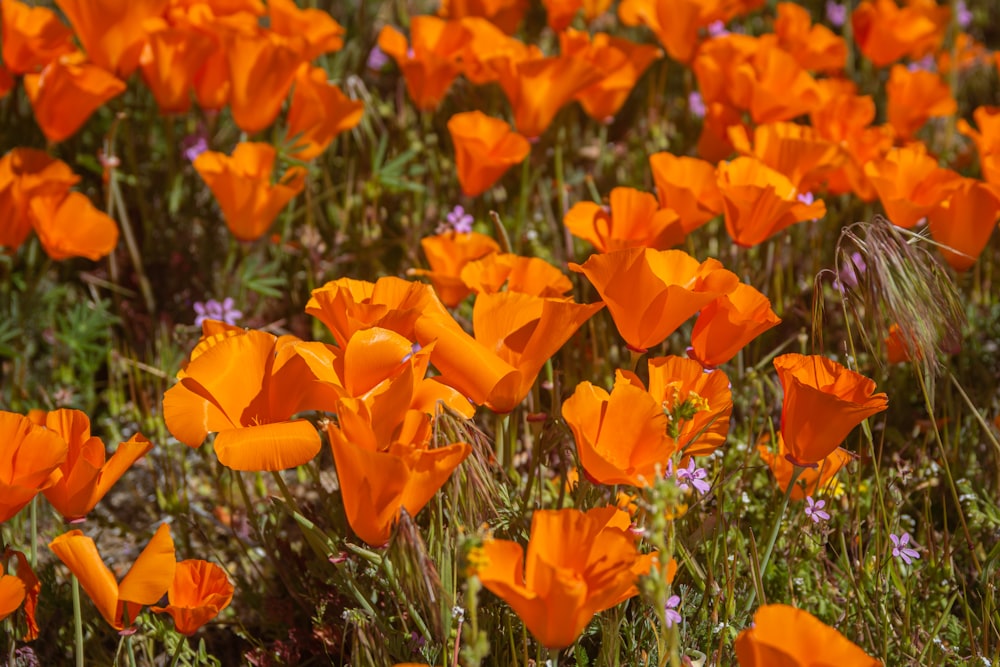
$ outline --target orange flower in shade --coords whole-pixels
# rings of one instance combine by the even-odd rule
[[[787,177],[797,191],[810,191],[821,186],[827,173],[842,165],[847,156],[840,146],[821,137],[812,127],[790,122],[776,122],[754,127],[752,147],[746,129],[742,126],[734,126],[729,129],[730,140],[738,153],[755,157],[768,167]]]
[[[900,139],[909,139],[932,117],[950,116],[956,112],[957,104],[950,91],[948,84],[937,74],[923,70],[912,71],[903,65],[895,65],[891,70],[886,89],[888,104],[887,117]]]
[[[929,212],[928,219],[931,234],[946,261],[957,271],[965,271],[973,265],[986,245],[997,226],[997,220],[1000,215],[1000,194],[996,186],[972,178],[961,178],[945,200]]]
[[[64,439],[68,446],[67,459],[52,473],[52,485],[43,491],[48,501],[66,520],[71,522],[83,519],[118,480],[134,463],[152,449],[152,443],[140,434],[135,434],[126,442],[121,442],[112,456],[108,459],[104,444],[97,436],[91,436],[90,421],[87,415],[77,410],[62,409],[46,413],[46,427]]]
[[[309,61],[326,53],[338,51],[343,47],[345,30],[328,12],[311,8],[299,8],[293,0],[268,0],[269,26],[271,31],[288,38],[303,38],[306,44],[301,54],[302,60]]]
[[[994,185],[1000,185],[1000,107],[980,106],[972,113],[979,131],[974,128],[964,119],[958,119],[957,128],[959,132],[973,140],[976,145],[980,161],[980,168],[983,178],[988,182]]]
[[[702,159],[717,162],[727,158],[735,150],[730,141],[728,133],[731,127],[745,124],[740,110],[726,103],[712,102],[706,104],[706,110],[697,144],[697,153]]]
[[[609,252],[634,247],[644,247],[664,251],[683,242],[685,233],[677,212],[668,208],[660,209],[654,195],[630,188],[619,187],[612,189],[609,208],[592,202],[578,202],[565,215],[564,224],[573,235],[589,242],[600,252]]]
[[[122,93],[126,87],[124,83],[100,67],[89,63],[81,63],[78,54],[63,56],[52,61],[38,74],[25,74],[24,85],[37,123],[48,140],[52,142],[62,141],[75,134],[91,115],[106,102]]]
[[[782,320],[773,312],[769,299],[750,285],[740,283],[729,293],[721,296],[701,310],[695,323],[688,355],[707,368],[714,368],[732,359],[747,344],[762,333],[778,325]]]
[[[649,161],[661,208],[675,210],[679,217],[679,223],[685,235],[693,231],[723,212],[723,204],[721,194],[718,189],[715,165],[697,158],[679,156],[666,152],[650,154]]]
[[[807,667],[818,664],[833,665],[840,667],[881,667],[882,663],[868,655],[834,628],[826,625],[808,612],[783,604],[772,604],[759,607],[755,613],[753,625],[739,634],[734,645],[740,667]]]
[[[249,133],[259,132],[271,125],[277,116],[294,80],[296,72],[303,61],[303,41],[301,37],[285,37],[274,32],[261,30],[253,34],[234,32],[227,38],[226,49],[230,87],[229,101],[233,119],[242,130]]]
[[[876,191],[888,218],[899,227],[911,228],[938,206],[959,183],[960,176],[952,171],[938,166],[938,162],[926,152],[924,144],[918,143],[890,150],[883,158],[870,161],[864,168],[865,174]]]
[[[901,7],[893,0],[864,0],[855,9],[851,17],[854,38],[864,56],[878,67],[886,66],[905,56],[917,60],[930,52],[938,49],[944,37],[950,13],[948,6],[913,2]]]
[[[19,247],[31,231],[33,221],[30,215],[30,205],[34,198],[41,196],[63,198],[80,179],[67,164],[40,151],[28,148],[14,148],[0,158],[0,245],[12,249]]]
[[[582,10],[585,22],[589,23],[606,12],[611,4],[611,0],[543,0],[546,11],[548,25],[554,32],[561,33],[567,29],[578,12]]]
[[[66,442],[56,434],[38,426],[25,416],[0,410],[0,522],[6,521],[18,513],[40,491],[51,484],[51,474],[66,460],[68,448]]]
[[[530,144],[525,138],[516,132],[504,121],[487,116],[478,110],[452,115],[447,124],[455,149],[456,171],[463,193],[471,197],[478,196],[494,185],[511,166],[521,163],[530,154]]]
[[[306,171],[300,167],[290,167],[275,185],[271,181],[277,151],[270,144],[251,142],[242,142],[236,146],[231,157],[214,151],[205,151],[194,160],[193,165],[213,193],[222,211],[227,227],[240,241],[254,241],[265,233],[277,215],[304,187]]]
[[[13,76],[9,70],[0,61],[0,99],[4,98],[14,88],[15,84]]]
[[[578,384],[573,395],[563,402],[562,416],[573,432],[580,463],[589,478],[596,483],[608,485],[623,484],[639,487],[649,486],[665,472],[668,460],[676,449],[676,443],[666,434],[669,423],[662,406],[645,389],[618,371],[613,389],[610,393],[588,382]]]
[[[582,512],[575,509],[541,510],[534,512],[526,556],[521,545],[512,541],[489,539],[474,553],[473,560],[482,585],[509,604],[540,643],[547,648],[560,649],[572,645],[596,613],[608,609],[637,594],[636,581],[656,566],[656,554],[640,555],[637,550],[635,536],[629,531],[630,519],[628,514],[612,506]]]
[[[816,463],[815,467],[802,468],[790,495],[792,500],[801,501],[806,497],[824,493],[834,485],[833,481],[838,472],[854,459],[854,455],[839,446],[830,454]],[[763,461],[767,464],[775,478],[776,488],[783,494],[791,481],[795,465],[786,458],[788,453],[781,435],[777,434],[777,450],[773,452],[769,445],[770,435],[765,433],[758,442],[757,451]]]
[[[390,276],[381,278],[374,283],[346,278],[331,281],[312,291],[310,300],[306,306],[306,312],[321,321],[332,334],[339,347],[345,348],[355,332],[377,326],[397,332],[409,340],[416,340],[414,323],[420,318],[431,317],[444,323],[454,331],[461,331],[461,327],[457,324],[437,297],[431,287],[423,283],[413,282]]]
[[[724,202],[726,229],[735,243],[745,247],[751,247],[759,244],[795,223],[821,218],[827,213],[823,200],[814,201],[805,193],[801,199],[793,183],[785,176],[753,157],[740,157],[728,162],[721,163],[718,167],[718,183]]]
[[[62,23],[54,11],[46,7],[33,7],[17,0],[0,0],[0,36],[2,36],[2,58],[4,66],[13,74],[22,74],[39,70],[51,61],[75,51],[73,44],[73,32]]]
[[[328,76],[325,69],[304,64],[298,70],[288,114],[286,135],[288,139],[298,136],[294,157],[300,160],[310,160],[319,156],[338,135],[357,126],[363,116],[364,102],[351,100],[335,85],[328,82]]]
[[[570,29],[559,34],[561,54],[576,55],[584,58],[603,75],[600,80],[578,92],[575,97],[589,117],[599,122],[609,122],[619,112],[638,80],[655,59],[662,57],[662,52],[655,47],[638,44],[602,33],[597,33],[592,36],[585,32]]]
[[[215,453],[222,464],[235,470],[272,471],[296,467],[311,460],[320,450],[321,442],[315,427],[306,420],[289,420],[293,414],[326,405],[336,398],[323,383],[315,382],[301,354],[321,354],[325,364],[332,365],[333,353],[320,344],[304,343],[291,335],[278,338],[266,332],[230,330],[207,338],[193,351],[187,368],[178,374],[179,382],[165,392],[163,403],[164,419],[169,430],[178,440],[190,447],[199,447],[210,432],[217,432],[214,444]]]
[[[8,548],[3,552],[3,573],[0,573],[0,621],[9,616],[23,605],[27,629],[22,641],[32,641],[39,636],[39,627],[36,620],[36,610],[41,587],[41,583],[29,564],[28,560],[22,552]],[[12,557],[16,562],[16,571],[12,574],[7,574]]]
[[[107,622],[119,631],[131,626],[143,607],[154,604],[166,593],[173,579],[176,565],[174,545],[168,524],[161,524],[152,538],[120,583],[116,581],[115,576],[104,563],[93,540],[78,530],[71,530],[55,538],[49,546],[59,559],[68,567]]]
[[[697,55],[692,64],[692,68],[698,81],[698,86],[707,108],[711,103],[718,102],[733,107],[745,108],[749,100],[735,97],[735,93],[740,92],[745,95],[747,91],[737,89],[735,83],[736,72],[743,67],[751,67],[749,63],[760,48],[760,42],[757,38],[737,33],[732,33],[706,41],[698,50]]]
[[[491,23],[506,34],[513,34],[516,30],[529,6],[529,0],[442,0],[438,13],[442,18],[451,19],[464,19],[468,17],[479,17]]]
[[[426,237],[421,240],[421,245],[431,270],[412,269],[408,270],[409,275],[425,276],[431,281],[438,296],[445,305],[452,308],[456,307],[471,291],[460,278],[461,271],[468,262],[500,250],[498,243],[490,237],[476,232],[463,233],[449,231],[444,233]]]
[[[162,19],[150,20],[147,24],[149,35],[140,57],[140,63],[143,79],[155,98],[162,114],[184,114],[190,109],[195,76],[216,48],[216,43],[211,37],[194,29],[181,26],[172,26]]]
[[[497,413],[510,412],[526,397],[542,367],[576,331],[586,320],[603,307],[603,303],[577,304],[566,298],[547,298],[511,291],[482,293],[477,296],[473,311],[474,338],[466,333],[452,320],[434,316],[419,318],[415,325],[416,340],[424,345],[437,341],[430,360],[440,373],[440,381],[455,388],[477,405],[485,405]]]
[[[64,196],[43,196],[32,199],[29,206],[30,218],[41,243],[49,257],[57,261],[74,257],[85,257],[95,261],[110,254],[117,245],[119,230],[114,220],[95,207],[85,195],[77,192],[71,192]]]
[[[774,33],[777,39],[778,46],[791,54],[803,69],[820,72],[838,72],[844,69],[847,56],[847,45],[843,38],[837,36],[828,28],[822,25],[812,25],[809,10],[790,2],[782,2],[777,5],[777,16],[774,26]]]
[[[585,274],[604,300],[620,334],[630,348],[641,353],[661,343],[686,320],[719,296],[732,290],[739,281],[736,275],[725,269],[715,258],[700,262],[681,250],[657,251],[641,247],[591,256],[583,265],[569,264],[570,269]]]
[[[844,440],[851,431],[866,418],[887,409],[888,401],[885,393],[874,393],[875,382],[829,359],[816,355],[792,354],[780,355],[773,362],[784,392],[782,409],[781,434],[790,460],[798,466],[810,466],[829,456]]]
[[[177,562],[172,580],[167,590],[168,603],[166,607],[150,607],[154,613],[168,613],[174,620],[176,631],[188,636],[192,635],[201,627],[213,619],[230,604],[234,593],[234,587],[221,567],[213,563],[202,560],[186,560]]]
[[[370,406],[356,399],[342,399],[337,406],[338,426],[328,425],[327,432],[333,453],[346,515],[352,530],[363,540],[372,546],[381,546],[389,540],[393,526],[404,509],[411,515],[417,515],[472,450],[468,443],[458,442],[430,449],[433,432],[432,417],[425,412],[407,409],[411,399],[404,384],[396,391],[391,390],[375,398]]]
[[[164,16],[170,0],[104,0],[97,2],[93,0],[56,0],[56,4],[65,14],[87,54],[90,61],[99,67],[126,79],[138,66],[141,52],[147,36],[145,21]]]
[[[896,364],[921,358],[921,355],[917,349],[914,341],[902,331],[898,324],[894,323],[890,327],[887,336],[884,341],[886,358],[887,362],[891,364]]]
[[[390,26],[385,26],[379,35],[378,45],[388,55],[394,59],[404,76],[408,93],[415,106],[424,112],[436,109],[447,93],[454,79],[461,71],[460,56],[468,43],[469,33],[460,21],[445,21],[432,16],[414,16],[410,24],[410,45],[400,32]]]
[[[509,253],[493,253],[467,263],[460,274],[463,283],[475,293],[496,293],[503,290],[547,298],[560,298],[572,290],[572,283],[561,271],[543,259],[524,257]]]
[[[676,356],[669,356],[648,359],[649,383],[648,392],[658,404],[671,422],[666,431],[675,441],[674,449],[680,451],[686,456],[707,456],[723,445],[728,433],[732,408],[732,397],[729,380],[726,374],[720,370],[705,371],[697,361]],[[626,373],[638,387],[643,385],[633,373]]]

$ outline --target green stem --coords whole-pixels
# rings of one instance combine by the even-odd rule
[[[134,635],[127,635],[125,638],[126,651],[127,653],[129,663],[129,667],[135,667],[137,666],[132,640]]]
[[[174,651],[172,655],[171,662],[169,663],[169,667],[176,667],[180,656],[183,650],[186,645],[186,638],[178,633],[180,635],[176,646]]]
[[[71,575],[72,598],[74,619],[74,633],[75,655],[76,667],[84,667],[85,663],[84,656],[84,651],[82,619],[79,581],[75,575]]]
[[[548,656],[547,660],[549,667],[558,667],[560,650],[555,648],[549,648],[548,651]]]

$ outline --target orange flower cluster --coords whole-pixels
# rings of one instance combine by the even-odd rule
[[[753,626],[741,632],[734,642],[739,667],[803,667],[816,664],[816,656],[822,656],[823,663],[845,667],[881,667],[882,662],[871,657],[835,629],[825,624],[807,612],[787,605],[771,604],[759,608],[755,613]]]

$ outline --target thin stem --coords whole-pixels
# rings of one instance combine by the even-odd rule
[[[179,637],[169,665],[169,667],[176,667],[180,656],[183,650],[187,643],[186,638],[178,633]]]
[[[85,667],[84,652],[82,619],[79,581],[75,575],[71,575],[72,598],[74,619],[74,638],[76,667]]]

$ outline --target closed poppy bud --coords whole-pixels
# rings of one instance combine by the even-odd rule
[[[592,256],[582,265],[570,264],[571,269],[585,274],[605,302],[619,332],[631,349],[642,352],[662,342],[685,321],[717,297],[732,290],[739,282],[738,277],[712,258],[701,263],[682,250],[657,251],[641,248],[634,248]]]
[[[25,74],[24,86],[33,110],[35,119],[48,140],[52,142],[62,141],[73,135],[99,107],[124,91],[126,87],[124,83],[98,66],[88,63],[78,63],[73,56],[64,56],[50,62],[39,74]]]
[[[838,447],[826,457],[816,462],[815,467],[799,468],[799,474],[791,491],[791,499],[797,501],[822,493],[834,485],[833,481],[838,472],[854,459],[854,455],[842,448]],[[780,433],[777,433],[777,449],[773,451],[769,444],[770,437],[767,433],[758,441],[757,450],[761,458],[769,467],[774,477],[776,490],[782,494],[786,492],[796,466],[787,458],[788,452]]]
[[[808,612],[784,604],[773,604],[760,607],[755,613],[753,626],[745,630],[736,638],[734,646],[740,667],[805,667],[816,664],[816,656],[822,656],[823,663],[840,667],[881,667],[881,661],[871,657],[835,629],[826,625]]]
[[[641,386],[636,386],[618,371],[612,393],[608,392],[587,382],[580,383],[572,396],[563,403],[562,416],[573,432],[580,463],[590,480],[605,485],[624,484],[638,487],[651,486],[659,475],[663,474],[669,459],[675,448],[673,440],[667,436],[668,421],[660,404]]]
[[[928,215],[931,234],[940,252],[951,267],[957,271],[966,271],[975,263],[997,226],[997,220],[1000,215],[1000,194],[997,187],[976,179],[962,178],[946,200],[939,203]]]
[[[699,314],[692,331],[689,355],[707,368],[713,368],[732,359],[745,345],[765,331],[778,325],[782,320],[773,312],[769,299],[750,285],[741,283],[729,293],[721,296],[703,309]]]
[[[25,416],[0,410],[0,522],[6,521],[19,512],[40,491],[51,484],[51,474],[66,460],[68,449],[66,442],[57,434],[35,425]]]
[[[151,607],[151,611],[158,613],[168,613],[174,620],[176,630],[182,634],[190,636],[206,623],[213,619],[230,604],[234,593],[234,586],[229,580],[224,570],[216,564],[202,560],[185,560],[177,563],[172,581],[167,589],[168,605],[164,607]]]
[[[865,419],[887,409],[888,401],[885,393],[874,393],[875,382],[825,357],[792,353],[779,356],[773,362],[784,392],[782,409],[781,432],[789,457],[797,466],[810,466],[825,458],[839,446],[853,429]]]
[[[259,132],[273,123],[291,87],[297,70],[303,59],[301,39],[287,38],[270,31],[263,31],[250,35],[236,32],[230,36],[227,43],[227,57],[230,86],[230,103],[233,119],[240,128],[249,133]]]
[[[157,29],[151,30],[140,60],[141,69],[143,78],[155,98],[161,113],[186,113],[190,107],[195,75],[217,47],[212,38],[196,30],[183,27],[168,26],[165,21],[160,21]]]
[[[571,55],[562,55],[555,57],[534,57],[522,60],[499,70],[499,82],[513,110],[515,127],[523,136],[533,139],[544,133],[560,109],[571,101],[578,93],[600,80],[602,74],[582,57]]]
[[[73,40],[73,32],[61,22],[55,12],[44,6],[32,7],[18,0],[0,0],[2,47],[2,58],[4,66],[11,74],[22,74],[35,71],[43,67],[49,62],[74,51]]]
[[[573,235],[588,241],[600,252],[609,252],[634,247],[643,247],[658,250],[665,250],[684,242],[685,232],[676,211],[668,208],[660,208],[655,197],[648,193],[625,187],[617,187],[612,190],[610,197],[610,207],[604,207],[592,202],[578,202],[566,214],[563,222]]]
[[[91,0],[56,0],[56,4],[67,16],[90,61],[99,67],[126,79],[137,67],[146,36],[145,20],[163,16],[169,4],[169,0],[104,0],[98,3]]]
[[[530,144],[523,136],[513,131],[507,123],[499,119],[491,118],[478,111],[454,114],[447,124],[455,149],[456,171],[463,193],[471,197],[478,196],[494,185],[510,167],[523,161],[530,152]]]
[[[451,231],[426,237],[421,240],[421,245],[431,270],[410,269],[407,274],[428,277],[441,301],[447,306],[453,308],[473,291],[460,279],[462,268],[471,261],[500,250],[499,244],[489,236],[475,232],[465,233]]]
[[[277,215],[295,195],[303,189],[305,182],[305,169],[300,167],[289,168],[275,185],[271,181],[276,155],[274,147],[265,143],[241,142],[230,156],[212,151],[204,151],[194,161],[194,166],[214,194],[230,230],[240,241],[254,241],[265,233]]]
[[[461,72],[460,55],[468,43],[469,33],[459,21],[445,21],[432,16],[414,16],[410,24],[410,42],[408,46],[406,37],[390,26],[385,26],[379,35],[378,44],[383,51],[394,59],[403,74],[409,96],[418,110],[429,111],[435,109],[447,93],[454,79]]]
[[[904,140],[910,139],[931,117],[949,116],[956,112],[957,104],[951,93],[948,85],[938,74],[923,70],[912,71],[903,65],[896,65],[891,70],[886,89],[888,104],[887,114],[889,123],[895,130],[898,136]]]
[[[660,206],[664,208],[676,211],[683,233],[688,234],[722,213],[723,209],[723,201],[718,188],[715,165],[701,159],[676,155],[666,152],[661,152],[650,155],[649,160]]]
[[[303,64],[298,70],[287,120],[287,138],[298,137],[292,156],[300,160],[310,160],[319,156],[338,135],[357,126],[361,119],[364,107],[363,102],[351,100],[335,85],[328,82],[328,75],[324,69]]]

